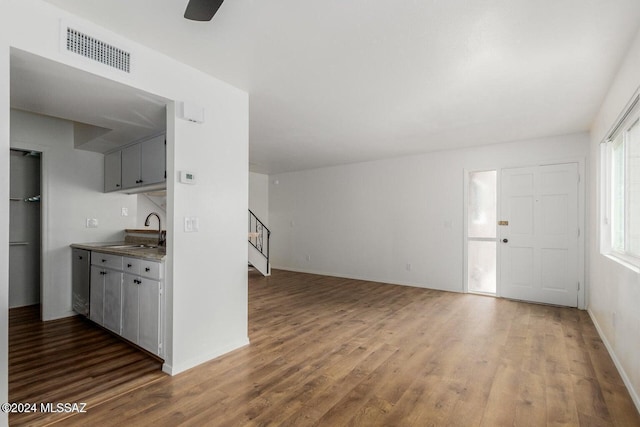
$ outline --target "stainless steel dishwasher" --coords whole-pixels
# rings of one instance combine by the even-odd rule
[[[72,248],[72,307],[74,311],[88,317],[90,308],[89,304],[90,298],[90,273],[91,259],[90,261],[91,252],[87,250]]]

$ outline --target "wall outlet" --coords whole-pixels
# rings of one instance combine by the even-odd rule
[[[98,228],[98,219],[94,218],[87,218],[86,221],[86,228]]]
[[[128,216],[128,208],[126,207],[122,207],[121,210],[121,216],[125,217]]]

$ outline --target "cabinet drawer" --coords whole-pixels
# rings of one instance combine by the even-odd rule
[[[140,260],[140,275],[146,277],[158,280],[162,279],[161,278],[161,263],[150,261],[144,260]]]
[[[93,252],[91,257],[92,265],[95,265],[107,268],[122,270],[122,256],[101,253],[97,252]]]
[[[141,264],[143,260],[137,258],[123,257],[123,271],[128,274],[136,275],[136,276],[140,275],[141,269]]]

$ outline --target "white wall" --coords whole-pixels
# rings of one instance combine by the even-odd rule
[[[589,249],[590,265],[589,312],[622,375],[638,409],[640,408],[640,274],[602,255],[599,249],[599,239],[602,223],[600,212],[600,180],[602,174],[600,168],[600,143],[605,137],[631,97],[640,86],[640,33],[638,33],[608,93],[594,122],[591,133],[591,162],[590,167],[592,179],[589,189],[590,199],[589,211],[590,215],[590,228],[593,234]]]
[[[246,232],[248,189],[248,94],[196,70],[38,0],[6,0],[0,3],[0,15],[3,19],[0,61],[0,162],[7,167],[0,169],[0,210],[2,222],[0,229],[0,247],[8,247],[7,220],[8,215],[8,140],[9,112],[8,107],[10,46],[114,80],[167,99],[167,164],[168,184],[167,231],[168,235],[166,288],[168,309],[169,333],[165,369],[173,373],[182,371],[247,343],[247,263]],[[129,49],[135,64],[129,76],[75,56],[62,53],[58,50],[60,19],[99,38],[106,38]],[[205,108],[207,120],[203,125],[175,119],[174,101],[191,101]],[[7,285],[7,259],[3,252],[0,264],[0,339],[6,343]],[[1,380],[0,401],[7,401],[7,373],[6,345],[0,352],[0,373],[4,374]],[[198,184],[194,186],[175,183],[178,170],[189,170],[198,174]],[[186,215],[200,217],[200,232],[184,233],[183,220]],[[49,228],[61,226],[55,217]],[[60,243],[53,238],[52,245],[60,248]],[[74,183],[64,182],[73,188]]]
[[[152,218],[149,227],[143,226],[148,215],[153,212],[157,213],[160,217],[162,228],[166,230],[167,221],[166,214],[166,210],[164,210],[153,202],[143,194],[140,194],[136,196],[137,198],[137,212],[136,229],[148,229],[157,230],[157,221],[155,217]]]
[[[543,162],[585,159],[588,153],[588,135],[584,133],[468,149],[436,152],[423,155],[275,175],[270,176],[269,198],[270,224],[272,232],[272,266],[280,268],[454,291],[463,291],[463,206],[464,170],[498,169],[502,167],[531,165]],[[406,264],[411,264],[411,271],[407,271]]]
[[[102,154],[74,149],[72,122],[11,109],[10,144],[12,148],[42,151],[42,199],[41,206],[44,225],[42,231],[43,244],[42,249],[43,259],[41,299],[43,310],[43,320],[49,320],[72,315],[71,298],[71,243],[114,241],[123,240],[123,229],[135,227],[137,197],[118,193],[103,193],[104,180],[103,176],[104,158]],[[86,228],[86,218],[96,218],[99,222],[98,228]],[[120,214],[121,206],[129,209],[130,216],[124,218]]]
[[[10,147],[9,120],[10,110],[9,106],[10,86],[10,73],[7,14],[0,13],[0,402],[8,402],[8,342],[8,306],[9,256],[8,251],[9,233],[9,196]],[[8,414],[0,412],[0,426],[8,426]],[[0,12],[2,8],[0,4]]]
[[[264,174],[249,172],[249,208],[268,228],[269,222],[269,217],[268,206],[269,176]]]

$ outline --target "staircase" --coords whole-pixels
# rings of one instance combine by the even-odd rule
[[[271,232],[269,230],[256,216],[250,209],[249,212],[248,255],[248,263],[265,276],[270,276],[269,248],[269,241]]]

